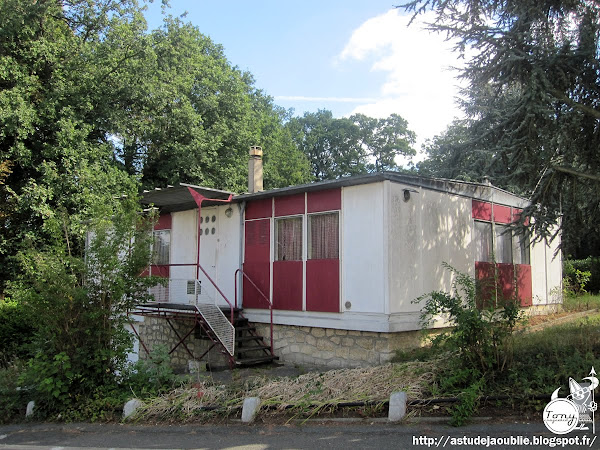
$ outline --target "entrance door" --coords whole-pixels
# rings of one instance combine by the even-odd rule
[[[206,207],[201,210],[200,250],[200,264],[213,281],[217,282],[218,241],[219,227],[217,207]],[[199,292],[198,301],[202,303],[221,304],[226,304],[211,282],[201,269],[198,277],[200,285],[198,287]]]

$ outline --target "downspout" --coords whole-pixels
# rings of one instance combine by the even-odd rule
[[[238,204],[238,208],[240,215],[240,230],[239,253],[239,270],[243,273],[244,241],[245,243],[244,224],[244,217],[246,202],[244,201]],[[243,296],[242,298],[243,290],[243,274],[242,276],[242,282],[238,286],[237,298],[241,299],[240,300],[240,305],[235,305],[236,307],[241,308],[243,303]]]

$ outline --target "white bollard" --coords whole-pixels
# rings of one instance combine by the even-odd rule
[[[137,399],[132,399],[125,403],[123,410],[123,419],[127,419],[128,418],[135,413],[135,412],[139,407],[143,406],[143,402],[141,400]]]
[[[241,417],[242,422],[249,423],[253,421],[256,415],[260,408],[261,401],[259,397],[250,397],[244,399],[242,411],[242,419]]]
[[[407,393],[402,391],[398,392],[393,392],[390,397],[389,406],[388,420],[392,422],[396,422],[402,420],[406,414],[407,400]]]
[[[35,402],[33,401],[29,401],[26,407],[26,417],[30,417],[33,415],[35,406]]]

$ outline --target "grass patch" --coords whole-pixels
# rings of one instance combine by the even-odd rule
[[[588,375],[592,366],[596,368],[600,368],[600,313],[595,313],[586,317],[569,323],[551,326],[539,331],[527,333],[522,329],[513,335],[511,363],[504,371],[494,370],[485,373],[485,381],[481,386],[478,381],[474,383],[472,370],[462,366],[456,358],[451,357],[447,363],[435,372],[435,377],[428,390],[424,394],[431,397],[463,397],[469,401],[461,402],[457,407],[476,406],[483,397],[508,396],[512,398],[499,402],[495,402],[493,406],[501,408],[505,411],[515,408],[531,412],[541,410],[550,399],[550,395],[556,388],[561,387],[561,397],[569,394],[568,377],[580,380]],[[420,361],[427,360],[427,353],[436,358],[440,350],[432,348],[399,353],[396,359],[406,360],[412,357]],[[548,401],[525,400],[535,395],[548,395]],[[462,418],[473,415],[475,408],[459,412]]]
[[[565,311],[583,311],[593,309],[600,309],[600,295],[589,294],[585,294],[580,296],[575,296],[567,295],[563,296],[563,307]]]

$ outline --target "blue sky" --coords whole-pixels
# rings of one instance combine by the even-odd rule
[[[409,127],[417,133],[419,148],[424,140],[440,133],[459,112],[454,103],[457,82],[448,67],[460,63],[442,38],[422,30],[419,22],[407,27],[408,17],[388,0],[306,0],[298,2],[268,0],[240,1],[171,0],[168,13],[177,16],[187,12],[184,20],[192,23],[215,42],[223,45],[229,62],[254,74],[257,87],[274,97],[276,104],[293,109],[297,115],[320,109],[330,109],[337,118],[359,112],[375,117],[384,117],[396,112],[409,121]],[[146,17],[150,28],[158,28],[162,22],[160,2],[149,5]]]

